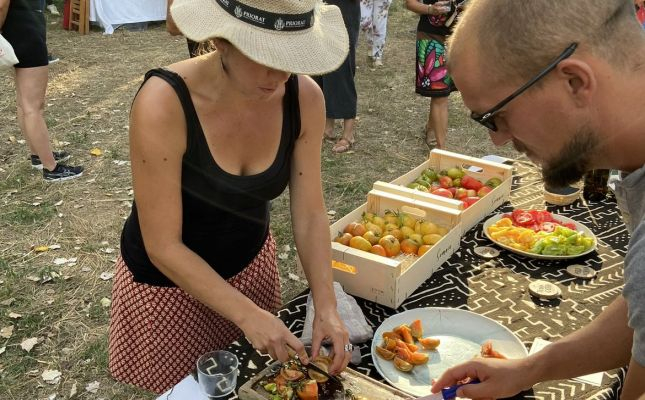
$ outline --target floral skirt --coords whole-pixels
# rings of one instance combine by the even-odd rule
[[[157,393],[163,393],[187,376],[195,367],[196,361],[201,354],[226,347],[242,335],[242,331],[231,322],[205,306],[178,287],[160,287],[133,282],[133,277],[123,259],[118,258],[113,289],[109,337],[109,369],[114,379]],[[270,234],[257,256],[245,269],[226,281],[260,307],[275,313],[281,304],[279,278],[275,253],[276,244]]]
[[[457,90],[451,77],[449,76],[446,65],[446,59],[445,37],[437,36],[433,35],[429,36],[421,34],[417,37],[416,46],[416,93],[426,97],[447,97],[453,91]]]

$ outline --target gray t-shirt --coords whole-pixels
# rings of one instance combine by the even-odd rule
[[[645,165],[639,169],[627,175],[623,175],[621,181],[616,183],[615,194],[631,237],[624,263],[625,275],[625,283],[623,295],[628,305],[628,324],[634,331],[632,354],[633,359],[641,366],[645,366]]]

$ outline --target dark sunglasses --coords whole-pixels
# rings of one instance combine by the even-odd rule
[[[493,131],[497,131],[497,127],[495,123],[495,116],[504,106],[524,92],[549,73],[562,61],[572,55],[577,47],[578,43],[572,43],[554,60],[545,68],[529,81],[503,100],[487,111],[482,114],[471,112],[471,118],[484,126],[488,129]]]

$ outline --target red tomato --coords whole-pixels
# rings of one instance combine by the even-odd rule
[[[439,188],[434,190],[430,193],[432,194],[449,198],[453,198],[452,193],[448,190],[444,188]]]
[[[449,188],[453,187],[453,183],[452,178],[451,178],[448,176],[441,176],[439,179],[439,183],[442,188]]]
[[[468,196],[468,190],[462,187],[458,187],[460,188],[456,188],[454,196],[454,198],[461,200]]]
[[[537,211],[534,215],[534,217],[538,223],[547,222],[552,222],[554,221],[551,213],[547,211]]]
[[[481,198],[474,196],[476,197],[467,197],[461,200],[464,202],[465,208],[467,208],[471,206],[473,204],[477,202]]]
[[[539,224],[539,230],[542,231],[550,233],[554,231],[557,225],[556,223],[546,221]]]
[[[454,199],[456,194],[457,188],[453,187],[450,187],[446,189],[449,190],[453,196]]]
[[[487,194],[491,192],[493,189],[488,186],[483,186],[477,191],[477,195],[480,197],[484,197]]]
[[[528,212],[522,212],[515,216],[514,221],[519,225],[523,226],[528,227],[534,224],[535,220],[532,214]]]
[[[461,179],[461,184],[464,188],[473,190],[477,191],[484,185],[478,180],[468,175],[464,175]]]

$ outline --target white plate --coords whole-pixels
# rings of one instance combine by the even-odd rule
[[[562,259],[571,259],[583,256],[596,250],[597,244],[597,239],[591,230],[584,225],[572,219],[558,215],[553,214],[553,218],[563,223],[573,223],[576,227],[576,231],[582,231],[585,235],[594,239],[594,245],[589,249],[581,254],[573,255],[545,255],[532,253],[513,248],[497,241],[491,238],[488,233],[488,228],[502,218],[504,214],[497,214],[486,221],[483,226],[483,232],[486,237],[498,246],[514,253],[537,259],[555,260]]]
[[[495,321],[491,319],[472,312],[458,309],[434,307],[436,308],[422,308],[405,311],[387,318],[375,332],[371,350],[373,362],[378,372],[393,386],[416,397],[429,395],[433,379],[437,379],[446,369],[471,359],[480,352],[481,345],[488,340],[492,341],[494,349],[500,352],[509,358],[525,358],[528,353],[521,341],[508,329]],[[433,337],[438,338],[442,341],[437,349],[432,351],[418,350],[430,355],[428,364],[415,366],[411,372],[402,372],[396,369],[392,361],[384,360],[376,354],[375,347],[381,345],[383,332],[390,331],[402,324],[410,324],[417,319],[421,319],[423,330],[423,337]]]

